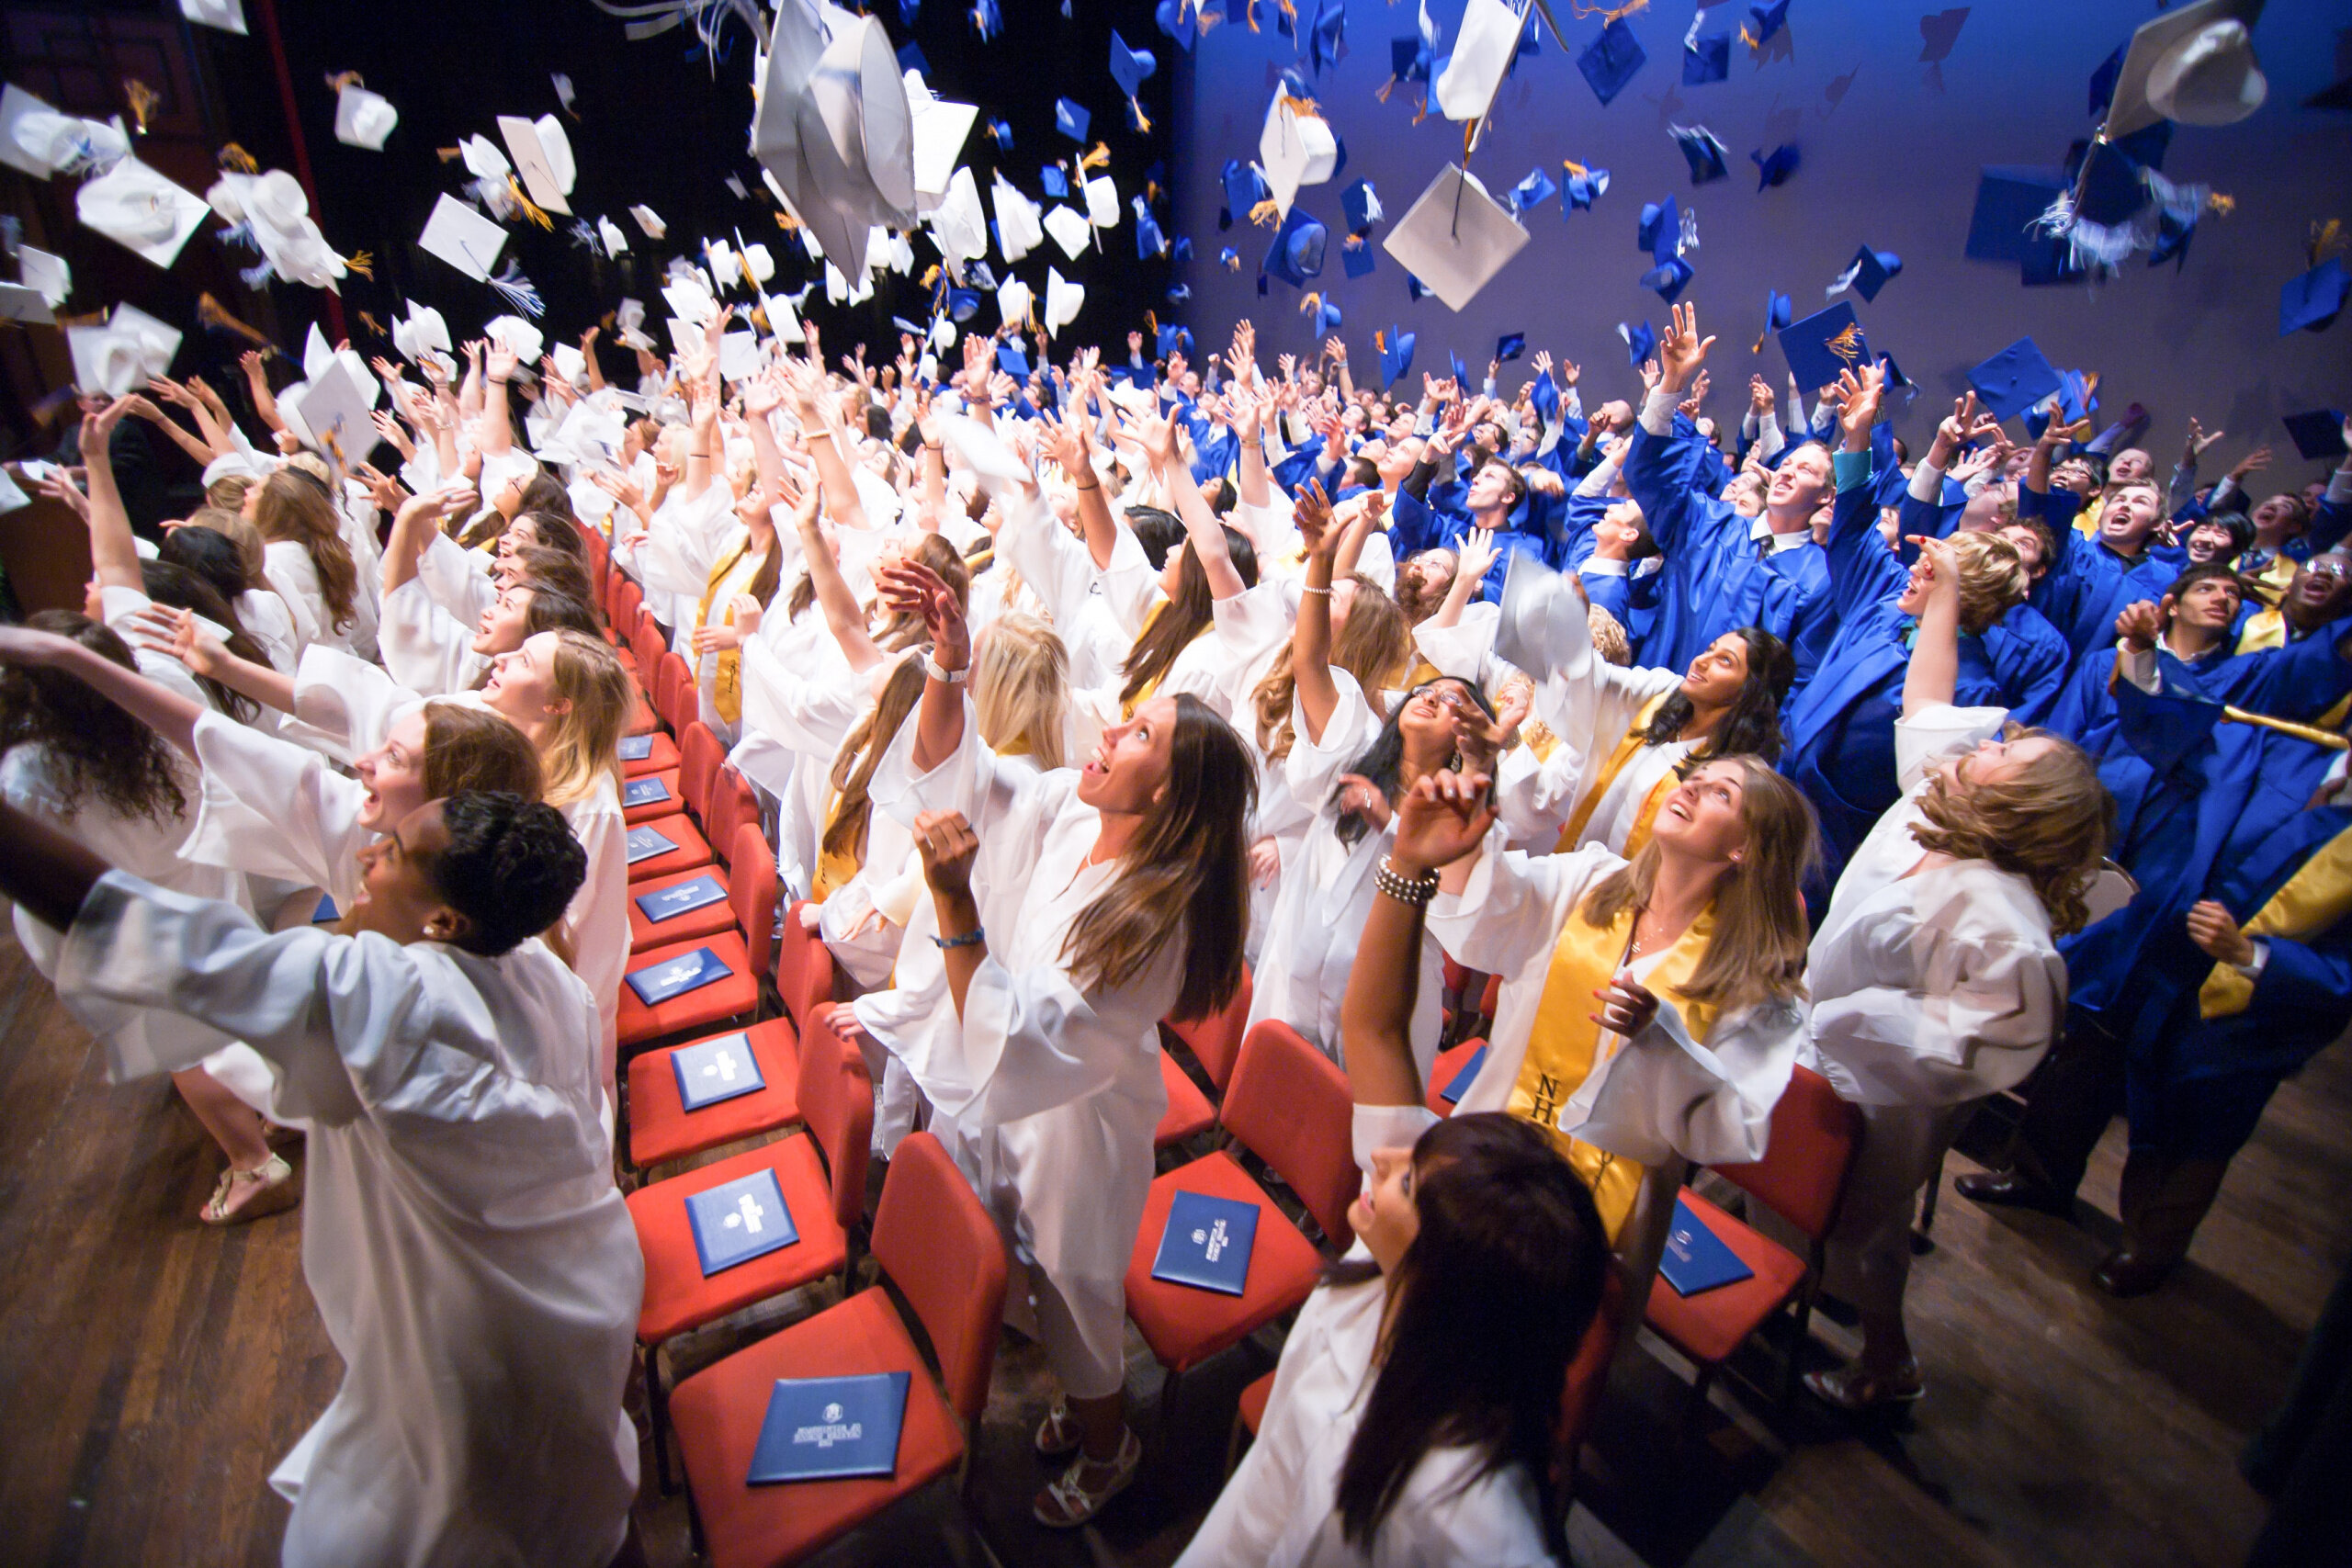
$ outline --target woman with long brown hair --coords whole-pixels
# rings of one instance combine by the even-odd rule
[[[911,564],[882,574],[890,603],[922,614],[933,635],[921,707],[875,776],[875,799],[911,818],[932,897],[914,909],[893,989],[860,998],[840,1026],[862,1029],[904,1064],[934,1109],[933,1123],[1027,1264],[1040,1337],[1063,1393],[1035,1435],[1039,1454],[1072,1462],[1034,1502],[1034,1517],[1052,1529],[1083,1525],[1134,1476],[1142,1448],[1123,1419],[1125,1277],[1153,1172],[1153,1132],[1167,1104],[1159,1066],[1159,1021],[1208,1016],[1241,984],[1247,900],[1247,823],[1255,780],[1248,750],[1228,725],[1192,696],[1155,696],[1110,730],[1080,770],[1005,767],[980,740],[964,696],[969,642],[956,596],[933,573]]]
[[[328,487],[305,471],[287,467],[246,492],[245,513],[264,539],[266,570],[270,584],[293,612],[303,648],[321,642],[345,652],[356,651],[363,628],[372,644],[374,619],[371,612],[363,619],[357,568],[342,536],[339,513]]]
[[[1963,576],[1952,541],[1920,538],[1923,600],[1894,739],[1905,795],[1881,818],[1846,866],[1812,943],[1807,976],[1815,996],[1808,1058],[1862,1114],[1865,1131],[1828,1247],[1827,1285],[1860,1310],[1864,1346],[1858,1362],[1805,1377],[1815,1394],[1847,1411],[1910,1402],[1925,1392],[1901,1315],[1915,1200],[1961,1124],[1983,1098],[2019,1083],[2042,1057],[2064,1017],[2068,974],[2054,940],[2086,923],[2086,896],[2101,867],[2114,807],[2088,757],[2067,740],[2007,724],[2002,708],[1955,708]]]

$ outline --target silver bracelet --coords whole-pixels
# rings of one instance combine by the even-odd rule
[[[928,651],[922,655],[922,662],[925,674],[931,679],[951,685],[963,685],[966,682],[968,671],[961,669],[951,671],[941,667]]]
[[[1408,879],[1394,870],[1389,858],[1383,855],[1375,870],[1375,887],[1378,892],[1400,902],[1419,908],[1426,907],[1439,890],[1440,879],[1436,873],[1430,872],[1416,879]]]
[[[1329,597],[1333,594],[1331,588],[1328,586],[1319,587],[1309,585],[1306,585],[1301,588],[1302,594],[1311,594]]]

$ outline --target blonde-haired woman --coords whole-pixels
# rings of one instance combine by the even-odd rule
[[[1860,1309],[1864,1348],[1857,1363],[1805,1378],[1816,1395],[1849,1412],[1916,1400],[1924,1391],[1901,1316],[1914,1202],[1955,1132],[1982,1098],[2019,1083],[2044,1055],[2064,1015],[2067,973],[2054,939],[2086,923],[2086,896],[2104,856],[2114,807],[2087,757],[2068,741],[2007,724],[2004,709],[1953,707],[1964,604],[1957,541],[1922,540],[1923,603],[1894,736],[1905,793],[1855,851],[1811,946],[1807,976],[1815,997],[1808,1056],[1844,1098],[1860,1108],[1865,1132],[1828,1247],[1828,1288]]]
[[[243,507],[265,542],[265,570],[271,585],[294,615],[298,638],[304,649],[316,643],[347,653],[356,652],[363,626],[358,569],[341,533],[341,516],[328,488],[305,470],[283,468],[247,491]],[[372,641],[373,615],[364,627]]]
[[[1429,774],[1404,801],[1384,874],[1417,894],[1445,872],[1428,928],[1458,961],[1503,978],[1485,1066],[1459,1100],[1460,1111],[1506,1111],[1542,1124],[1591,1188],[1614,1247],[1626,1260],[1634,1313],[1645,1299],[1686,1162],[1754,1161],[1765,1154],[1771,1111],[1789,1081],[1804,1032],[1804,928],[1797,889],[1815,853],[1813,818],[1801,795],[1758,758],[1734,756],[1703,761],[1670,793],[1656,815],[1648,842],[1630,862],[1597,842],[1563,853],[1531,856],[1487,841],[1495,818],[1484,772]]]
[[[1061,768],[1070,754],[1070,705],[1068,654],[1060,638],[1046,623],[1030,615],[1008,614],[1000,615],[974,636],[970,693],[981,739],[1001,759],[1025,759],[1041,773]]]

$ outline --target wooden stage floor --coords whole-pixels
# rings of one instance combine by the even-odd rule
[[[2121,1131],[2112,1129],[2085,1188],[2084,1226],[1977,1209],[1948,1189],[1967,1161],[1951,1160],[1932,1252],[1914,1269],[1911,1320],[1930,1393],[1909,1418],[1860,1428],[1800,1398],[1783,1410],[1746,1388],[1718,1388],[1686,1441],[1678,1440],[1681,1370],[1648,1355],[1622,1365],[1588,1460],[1570,1540],[1587,1563],[1708,1568],[1729,1563],[2226,1565],[2239,1562],[2265,1509],[2235,1472],[2236,1451],[2280,1395],[2300,1344],[2352,1248],[2352,1052],[2340,1043],[2279,1094],[2198,1240],[2191,1266],[2156,1296],[2116,1303],[2086,1278],[2109,1236]],[[164,1080],[109,1089],[97,1054],[8,937],[0,941],[0,1564],[274,1564],[286,1512],[266,1476],[332,1395],[341,1372],[300,1274],[300,1212],[220,1233],[196,1223],[220,1158]],[[1151,1417],[1159,1374],[1135,1346],[1129,1382],[1154,1445],[1140,1480],[1093,1530],[1055,1539],[1027,1524],[1027,1501],[1046,1473],[1024,1450],[1044,1387],[1034,1346],[1006,1350],[975,1463],[975,1513],[1002,1562],[1160,1564],[1173,1559],[1216,1492],[1234,1392],[1270,1363],[1270,1343],[1246,1346],[1195,1373],[1165,1435]],[[827,1562],[977,1562],[944,1500],[889,1530],[846,1541]],[[654,1495],[650,1463],[639,1524],[656,1568],[686,1561],[683,1503]],[[1820,1361],[1852,1348],[1851,1331],[1816,1320]]]

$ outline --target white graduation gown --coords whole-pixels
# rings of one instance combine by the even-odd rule
[[[1462,1487],[1476,1455],[1464,1447],[1434,1448],[1416,1465],[1374,1535],[1368,1555],[1343,1540],[1337,1506],[1338,1483],[1371,1391],[1386,1286],[1376,1278],[1347,1287],[1321,1286],[1309,1297],[1283,1345],[1258,1436],[1177,1563],[1182,1568],[1529,1568],[1554,1563],[1544,1546],[1534,1484],[1516,1465]],[[1373,1149],[1408,1146],[1435,1117],[1420,1107],[1358,1108],[1353,1131],[1358,1158],[1369,1176]],[[1352,1261],[1369,1259],[1360,1241],[1348,1255]]]
[[[1630,1039],[1604,1031],[1600,1039],[1602,1058],[1561,1111],[1558,1128],[1602,1149],[1654,1168],[1677,1156],[1697,1163],[1755,1161],[1765,1152],[1771,1112],[1791,1078],[1805,1030],[1805,1010],[1800,998],[1719,1014],[1703,1039],[1693,1039],[1673,1003],[1662,998],[1655,1018]],[[1492,834],[1463,892],[1433,898],[1427,925],[1447,952],[1467,966],[1503,976],[1487,1058],[1457,1106],[1463,1111],[1505,1110],[1523,1060],[1559,934],[1589,889],[1626,863],[1601,845],[1538,857],[1503,850]],[[1630,966],[1638,979],[1663,957],[1660,953]]]
[[[637,1436],[620,1406],[642,1289],[643,1264],[599,1122],[599,1086],[573,1043],[593,1027],[594,1003],[578,979],[536,938],[499,959],[306,927],[270,936],[232,906],[176,896],[115,872],[95,887],[63,942],[59,996],[104,1043],[118,1079],[193,1066],[194,1055],[147,1052],[115,1029],[125,1009],[167,1008],[249,1042],[280,1071],[279,1104],[311,1126],[303,1215],[305,1275],[346,1373],[335,1398],[272,1479],[294,1502],[282,1559],[297,1568],[483,1563],[603,1565],[619,1548],[638,1478]]]
[[[301,543],[278,539],[265,544],[265,572],[270,586],[286,604],[294,619],[297,637],[303,649],[321,643],[345,652],[352,651],[356,619],[336,631],[314,564]]]
[[[937,946],[934,903],[924,897],[912,910],[893,990],[870,993],[853,1004],[859,1022],[904,1064],[936,1111],[932,1124],[1037,1278],[1040,1329],[1055,1373],[1072,1396],[1104,1397],[1122,1386],[1125,1274],[1153,1172],[1153,1134],[1167,1106],[1157,1026],[1181,992],[1185,933],[1173,931],[1142,972],[1116,988],[1080,989],[1060,957],[1069,927],[1115,879],[1116,862],[1085,866],[1101,828],[1099,814],[1076,797],[1077,773],[1008,766],[980,743],[967,701],[963,742],[955,756],[918,778],[910,767],[916,725],[906,725],[874,778],[876,804],[909,821],[920,810],[962,810],[981,842],[972,881],[990,949],[970,986],[959,1021]]]
[[[430,595],[421,577],[407,581],[382,597],[379,636],[382,664],[394,682],[424,697],[445,695],[473,689],[489,671],[491,660],[473,651],[474,626],[460,622]]]

